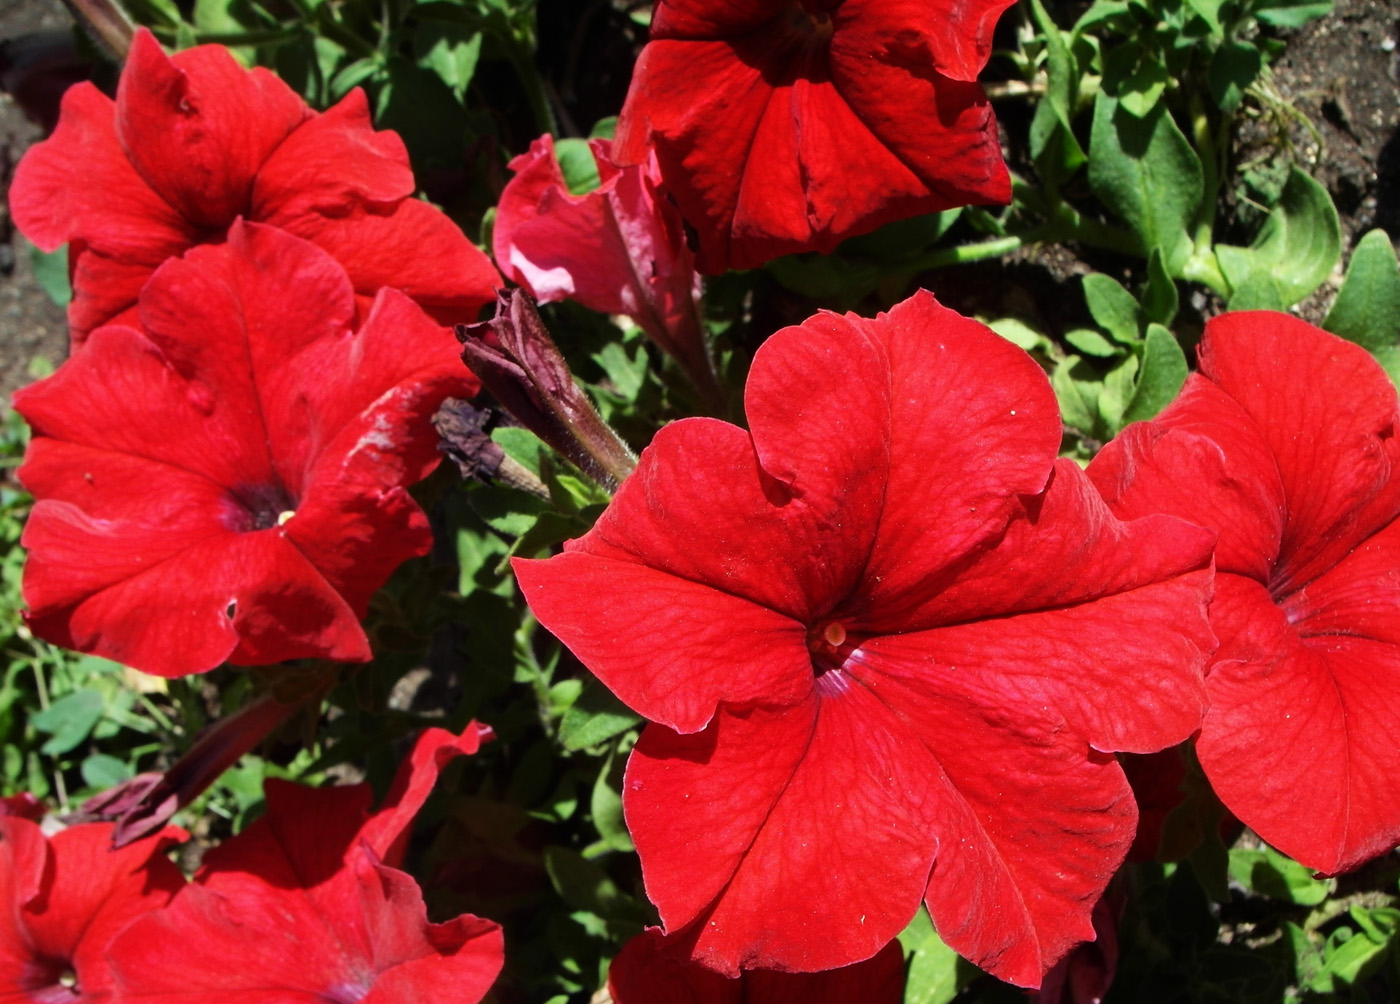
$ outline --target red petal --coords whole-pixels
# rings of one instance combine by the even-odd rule
[[[494,737],[490,727],[472,720],[458,736],[443,728],[428,728],[420,734],[408,759],[401,764],[391,788],[378,810],[360,830],[359,838],[380,860],[393,864],[402,859],[412,822],[433,788],[443,767],[456,756],[477,754],[482,743]]]
[[[1395,389],[1375,359],[1363,349],[1286,314],[1259,311],[1228,314],[1211,321],[1201,348],[1201,371],[1238,402],[1257,424],[1275,457],[1287,504],[1279,568],[1270,584],[1276,594],[1303,585],[1339,561],[1368,536],[1400,515],[1400,412]]]
[[[1137,816],[1130,789],[1116,761],[1109,754],[1086,754],[1086,742],[1070,721],[1055,713],[1054,694],[1041,697],[1031,680],[1026,698],[1018,700],[991,671],[1006,664],[1020,631],[976,659],[957,661],[965,652],[945,652],[939,644],[948,630],[872,641],[852,673],[886,703],[898,709],[947,776],[948,790],[929,811],[936,815],[928,830],[937,838],[937,856],[925,897],[940,936],[950,947],[999,978],[1023,986],[1036,987],[1045,971],[1077,942],[1092,937],[1091,910],[1132,842]],[[1040,616],[1031,615],[1024,636],[1039,639]],[[1087,667],[1056,662],[1057,669],[1083,672]],[[980,631],[994,634],[991,621]],[[1028,656],[1011,654],[1016,663]]]
[[[936,765],[910,736],[899,718],[862,687],[838,689],[782,712],[720,713],[706,732],[682,737],[659,726],[648,727],[630,758],[625,780],[624,803],[628,824],[642,859],[647,890],[671,933],[687,927],[694,960],[730,976],[752,967],[805,971],[832,968],[870,957],[906,925],[915,912],[935,850],[936,804],[944,783]]]
[[[514,560],[513,567],[531,609],[624,702],[647,717],[687,734],[705,728],[719,703],[779,707],[798,702],[811,691],[813,674],[804,625],[786,616],[714,588],[639,564],[575,552],[547,561]]]
[[[194,240],[194,228],[143,180],[132,165],[117,137],[114,103],[90,83],[75,84],[64,94],[60,122],[52,137],[30,149],[17,168],[9,199],[16,226],[34,243],[49,252],[76,238],[100,252],[126,262],[134,261],[152,267],[168,256],[179,253]]]
[[[1395,627],[1400,601],[1396,570],[1400,565],[1400,524],[1393,524],[1317,580],[1282,610],[1258,583],[1224,575],[1211,613],[1224,644],[1206,682],[1212,703],[1196,746],[1204,769],[1225,806],[1266,840],[1309,867],[1328,873],[1346,871],[1400,843],[1400,805],[1395,796],[1395,778],[1400,775],[1400,754],[1391,738],[1400,732],[1400,636]]]
[[[281,80],[265,69],[243,70],[223,46],[198,46],[168,58],[148,31],[137,31],[117,91],[117,131],[124,149],[142,178],[193,225],[221,229],[249,210],[254,177],[270,155],[312,112]]]
[[[703,967],[677,959],[668,940],[654,927],[628,941],[609,966],[608,990],[616,1004],[652,1004],[659,1001],[675,1004],[845,1004],[856,1000],[872,1004],[898,1004],[904,996],[904,958],[898,942],[892,942],[869,960],[839,969],[809,974],[750,970],[731,980]]]
[[[290,230],[301,217],[314,214],[343,217],[368,203],[392,204],[412,195],[416,187],[404,144],[395,132],[374,130],[365,93],[357,87],[328,111],[305,119],[259,165],[249,204],[249,216],[256,221]]]
[[[46,839],[35,824],[11,817],[0,819],[0,904],[0,958],[6,963],[0,971],[0,999],[16,993],[20,1002],[36,999],[42,988],[29,982],[54,964],[75,971],[82,1002],[102,999],[113,987],[105,952],[112,938],[135,919],[163,907],[186,882],[178,869],[164,855],[170,841],[184,835],[174,828],[116,851],[111,850],[111,824],[74,825]],[[52,989],[59,990],[56,977]]]
[[[411,197],[388,207],[364,207],[344,216],[311,214],[288,220],[285,229],[315,243],[333,255],[346,269],[357,291],[369,295],[386,286],[408,294],[442,324],[475,322],[482,306],[494,300],[501,279],[485,254],[469,241],[457,225],[436,208]]]
[[[1217,531],[1216,564],[1220,570],[1268,580],[1278,556],[1285,518],[1284,490],[1274,458],[1259,426],[1231,397],[1202,376],[1192,374],[1178,399],[1153,421],[1130,425],[1095,457],[1086,471],[1115,514],[1127,520],[1165,512]]]
[[[1007,0],[977,0],[971,3],[942,0],[846,0],[833,12],[837,27],[832,47],[878,54],[877,62],[933,71],[960,81],[975,82],[990,56],[993,32],[999,14],[1012,4]]]

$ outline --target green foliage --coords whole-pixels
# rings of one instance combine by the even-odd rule
[[[1385,231],[1373,230],[1364,235],[1357,245],[1347,269],[1343,284],[1323,324],[1324,328],[1362,346],[1375,355],[1395,381],[1400,377],[1400,267],[1393,244]]]
[[[1290,173],[1278,201],[1248,249],[1218,244],[1215,252],[1232,292],[1229,303],[1231,309],[1285,309],[1305,299],[1327,278],[1341,253],[1340,226],[1336,210],[1323,186],[1296,167]]]

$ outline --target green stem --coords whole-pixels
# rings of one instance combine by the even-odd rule
[[[939,249],[909,259],[898,264],[901,270],[924,271],[1001,257],[1018,249],[1026,242],[1021,236],[1011,235],[981,242]]]
[[[1213,245],[1213,226],[1220,179],[1215,142],[1209,119],[1199,93],[1193,90],[1190,95],[1189,104],[1192,131],[1196,149],[1202,167],[1203,193],[1195,224],[1193,239],[1197,253],[1209,252]]]

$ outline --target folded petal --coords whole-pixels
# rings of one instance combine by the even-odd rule
[[[1286,509],[1284,489],[1276,460],[1260,426],[1228,394],[1199,374],[1191,375],[1177,400],[1152,421],[1132,424],[1105,446],[1087,468],[1087,473],[1117,516],[1129,520],[1153,514],[1170,514],[1217,532],[1216,563],[1220,570],[1268,581],[1280,553]]]
[[[149,31],[137,31],[117,90],[116,131],[135,170],[157,194],[198,227],[225,228],[248,206],[256,174],[272,152],[312,113],[286,84],[266,69],[244,70],[226,49],[216,45],[198,46],[168,58]]]
[[[1212,320],[1201,348],[1201,372],[1237,401],[1258,425],[1277,462],[1287,506],[1278,572],[1271,582],[1276,594],[1303,585],[1338,561],[1365,538],[1400,515],[1400,411],[1394,386],[1367,351],[1289,315],[1261,311],[1232,313]]]
[[[658,726],[649,727],[631,756],[624,784],[624,809],[640,854],[649,897],[657,903],[667,930],[693,940],[692,958],[732,977],[743,967],[812,972],[868,958],[898,933],[913,916],[937,845],[934,805],[944,784],[936,765],[896,715],[860,686],[842,687],[838,681],[812,700],[780,712],[721,713],[704,733],[684,737]]]
[[[1155,603],[1144,595],[1135,601],[1156,611],[1176,603],[1182,604],[1180,625],[1192,638],[1200,653],[1208,654],[1215,646],[1205,620],[1205,605],[1210,596],[1210,570],[1215,533],[1196,525],[1164,515],[1147,515],[1124,522],[1115,517],[1075,462],[1057,460],[1051,480],[1043,494],[1025,499],[1025,511],[1012,521],[1001,541],[960,569],[948,587],[921,608],[905,613],[905,625],[962,622],[994,609],[1005,614],[1064,608],[1147,587],[1158,587],[1188,575],[1174,586],[1182,591],[1174,600],[1163,592]],[[1199,654],[1183,652],[1183,664],[1201,668]],[[1157,624],[1170,626],[1169,618]]]
[[[306,118],[270,151],[257,170],[248,205],[252,219],[286,229],[306,215],[345,216],[366,204],[393,204],[412,195],[416,187],[404,144],[395,132],[374,130],[365,93],[357,87],[324,113]]]
[[[1308,866],[1329,874],[1348,870],[1400,843],[1400,808],[1394,794],[1400,755],[1391,739],[1400,727],[1400,641],[1393,626],[1400,607],[1395,571],[1400,549],[1400,530],[1392,528],[1376,536],[1308,587],[1306,601],[1311,615],[1294,621],[1302,609],[1281,609],[1258,583],[1224,575],[1212,615],[1224,643],[1207,680],[1211,703],[1197,746],[1202,766],[1225,806],[1267,841]]]

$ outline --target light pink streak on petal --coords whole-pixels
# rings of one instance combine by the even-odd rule
[[[1394,385],[1367,351],[1288,315],[1263,311],[1234,313],[1211,320],[1201,347],[1201,372],[1237,400],[1257,423],[1277,459],[1287,504],[1280,563],[1271,587],[1275,595],[1303,585],[1335,564],[1365,538],[1400,515],[1400,410]]]
[[[533,612],[621,700],[642,715],[682,733],[695,733],[709,724],[718,703],[780,707],[796,704],[812,692],[813,671],[804,624],[717,588],[633,563],[573,551],[546,561],[515,560],[513,564],[524,595]]]
[[[1152,421],[1131,424],[1090,462],[1087,473],[1117,517],[1135,519],[1153,514],[1171,514],[1219,533],[1215,562],[1221,571],[1250,576],[1262,582],[1270,578],[1281,546],[1285,514],[1284,491],[1274,456],[1257,423],[1229,395],[1199,374],[1192,374],[1177,400]]]
[[[944,785],[936,765],[902,722],[862,687],[828,673],[819,698],[783,712],[722,713],[708,733],[686,738],[651,726],[632,755],[625,781],[624,808],[643,861],[648,892],[671,932],[692,923],[693,959],[730,976],[751,967],[801,971],[828,969],[869,958],[904,927],[915,912],[940,837],[934,827]],[[775,911],[785,918],[780,928],[771,921]]]

